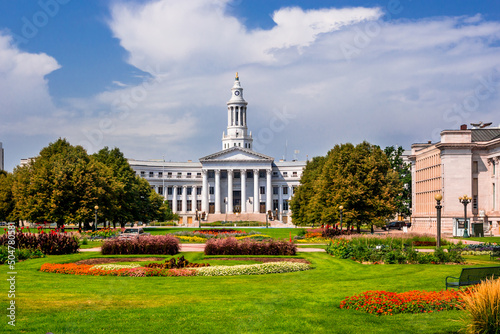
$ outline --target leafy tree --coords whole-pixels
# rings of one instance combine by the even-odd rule
[[[105,212],[111,204],[116,185],[113,181],[111,170],[88,155],[82,146],[73,146],[64,139],[60,139],[42,149],[39,156],[24,167],[18,167],[14,172],[14,180],[12,190],[15,203],[15,212],[23,219],[34,222],[56,222],[59,226],[66,223],[75,222],[92,222],[94,218],[94,206],[99,204],[100,212]]]
[[[12,194],[13,175],[4,171],[0,170],[0,221],[11,221],[16,220],[13,215],[14,209],[14,202]]]
[[[335,146],[326,156],[321,170],[312,168],[304,170],[303,177],[307,182],[304,191],[302,183],[297,189],[299,194],[298,199],[292,198],[292,210],[298,209],[299,213],[291,212],[296,223],[310,223],[310,218],[325,224],[333,225],[339,221],[339,205],[343,206],[343,219],[347,226],[356,225],[359,231],[362,224],[381,225],[396,211],[395,198],[401,189],[397,174],[392,168],[384,152],[377,146],[364,142],[355,146],[349,143]]]
[[[292,211],[292,220],[298,225],[314,225],[315,222],[319,222],[321,217],[320,211],[313,208],[314,204],[310,204],[314,194],[315,183],[322,171],[326,158],[324,157],[315,157],[310,161],[308,161],[305,168],[300,181],[300,186],[295,189],[294,195],[290,203],[290,207]]]
[[[412,200],[411,189],[412,185],[411,172],[411,164],[404,162],[402,157],[405,150],[400,146],[397,147],[393,146],[389,146],[384,149],[385,153],[389,159],[392,168],[398,173],[400,182],[403,186],[402,190],[396,197],[396,203],[398,214],[404,217],[407,217],[411,215],[411,206]]]

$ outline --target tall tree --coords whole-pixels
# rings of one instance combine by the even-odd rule
[[[385,153],[389,159],[391,166],[398,174],[399,180],[403,186],[401,191],[396,197],[396,204],[397,210],[399,215],[406,218],[411,215],[411,206],[412,200],[411,189],[412,185],[411,170],[411,165],[403,160],[404,149],[400,146],[397,147],[393,146],[389,146],[384,149]]]
[[[42,149],[39,156],[24,167],[18,167],[14,172],[13,194],[15,202],[15,212],[23,219],[35,222],[54,222],[60,225],[72,222],[89,222],[93,221],[95,205],[99,205],[100,209],[106,210],[106,206],[110,205],[112,196],[115,191],[115,186],[110,169],[88,155],[81,146],[73,146],[64,139],[60,139]]]
[[[4,171],[0,170],[0,221],[11,221],[15,220],[17,223],[17,219],[15,219],[13,214],[14,210],[14,202],[12,194],[13,175]]]
[[[292,211],[292,220],[298,225],[313,225],[314,227],[315,222],[319,222],[321,217],[319,210],[312,208],[313,204],[310,204],[314,194],[314,187],[315,183],[322,171],[326,158],[324,157],[315,157],[310,161],[308,161],[305,168],[300,181],[300,186],[296,188],[294,194],[290,203],[290,207]]]
[[[313,184],[312,190],[306,189],[310,195],[305,209],[296,204],[298,209],[307,211],[307,217],[313,217],[325,224],[335,224],[339,219],[339,206],[343,205],[343,212],[344,222],[348,225],[356,225],[359,231],[362,224],[381,225],[396,211],[395,202],[395,197],[402,190],[397,175],[392,169],[385,153],[377,146],[364,142],[355,146],[349,143],[335,146],[327,155],[320,173],[316,171],[312,172],[306,169],[303,176]],[[297,219],[304,221],[304,215],[297,215]],[[292,203],[297,200],[292,199]]]

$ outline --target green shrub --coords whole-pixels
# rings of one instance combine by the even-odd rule
[[[14,260],[16,262],[33,258],[37,258],[44,257],[46,256],[39,250],[33,250],[21,248],[22,249],[15,249],[14,254],[14,259],[12,259],[12,256],[9,260],[9,256],[8,247],[6,246],[0,246],[0,264],[3,264],[10,260]]]

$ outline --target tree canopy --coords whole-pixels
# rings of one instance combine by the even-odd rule
[[[162,197],[154,192],[147,181],[136,176],[121,152],[116,148],[111,150],[106,148],[91,156],[80,146],[73,146],[64,139],[60,139],[41,150],[40,155],[24,166],[15,168],[10,185],[7,177],[0,175],[0,198],[8,198],[9,192],[3,188],[11,188],[13,206],[9,218],[15,217],[32,222],[54,222],[59,225],[70,223],[88,223],[94,221],[95,206],[98,206],[98,220],[102,222],[107,221],[122,224],[138,220],[145,222],[165,217],[168,212]],[[8,210],[0,205],[0,220],[7,217]]]
[[[403,157],[404,149],[400,146],[397,147],[393,146],[389,146],[384,149],[385,153],[389,159],[391,166],[398,174],[399,179],[403,187],[400,193],[396,197],[396,205],[398,212],[398,214],[404,217],[407,217],[411,215],[412,192],[411,188],[412,184],[411,175],[411,164],[404,162]]]
[[[359,229],[362,224],[381,225],[396,212],[396,197],[401,191],[402,186],[385,153],[377,146],[364,142],[355,146],[349,143],[335,146],[325,157],[315,158],[307,164],[301,179],[301,184],[296,190],[291,202],[292,216],[296,224],[304,225],[309,224],[328,224],[333,225],[339,222],[340,211],[338,206],[343,206],[343,223],[355,226]]]

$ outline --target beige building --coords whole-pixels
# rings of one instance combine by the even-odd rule
[[[472,234],[475,224],[482,224],[484,234],[500,235],[500,201],[499,190],[500,128],[485,128],[476,127],[469,130],[464,124],[460,130],[445,130],[441,132],[441,141],[437,143],[413,144],[410,159],[412,167],[412,231],[436,233],[436,205],[435,194],[442,194],[442,233],[446,235],[460,236],[464,235],[464,205],[459,201],[459,197],[466,195],[472,199],[467,206],[468,233]]]

